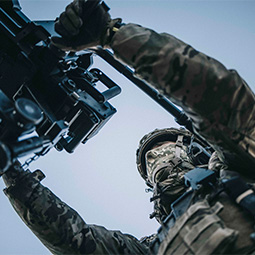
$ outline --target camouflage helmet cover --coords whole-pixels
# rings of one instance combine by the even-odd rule
[[[148,179],[145,158],[146,153],[155,145],[160,142],[173,141],[175,143],[179,135],[183,135],[183,143],[187,145],[189,145],[191,141],[192,135],[192,133],[185,129],[181,128],[182,129],[172,128],[166,128],[164,129],[157,129],[147,134],[140,140],[138,150],[137,148],[136,157],[136,161],[138,170],[143,179],[145,180],[148,185]]]

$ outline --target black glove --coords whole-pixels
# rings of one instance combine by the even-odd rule
[[[2,176],[5,183],[6,187],[4,191],[6,195],[10,194],[14,194],[16,198],[22,197],[19,199],[23,199],[30,196],[32,194],[33,190],[40,182],[42,180],[46,177],[45,176],[40,170],[37,170],[31,173],[30,170],[24,170],[21,165],[19,161],[15,161],[11,166]]]
[[[7,188],[10,186],[14,185],[17,181],[18,180],[22,178],[28,173],[28,171],[24,171],[19,161],[15,161],[2,176],[4,181]]]
[[[120,19],[112,20],[108,12],[109,8],[105,4],[99,0],[75,0],[65,8],[66,9],[55,22],[55,29],[57,33],[61,35],[61,37],[52,37],[52,43],[59,48],[66,51],[78,51],[83,49],[100,45],[103,46],[109,43],[112,35],[110,31],[113,26],[117,23],[121,21]]]

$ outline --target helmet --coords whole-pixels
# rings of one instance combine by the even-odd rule
[[[137,148],[136,157],[136,161],[138,170],[142,178],[146,181],[147,185],[151,186],[148,177],[146,166],[146,162],[145,157],[146,153],[150,150],[157,144],[161,142],[164,142],[168,141],[177,142],[178,138],[178,136],[182,135],[183,137],[183,141],[182,141],[184,145],[189,146],[192,140],[192,133],[187,130],[183,128],[179,129],[175,128],[167,128],[163,129],[157,129],[147,134],[140,140],[138,150]]]
[[[210,156],[200,144],[200,141],[192,133],[185,129],[169,128],[157,129],[144,136],[140,141],[139,147],[136,154],[137,158],[136,160],[139,173],[153,192],[153,196],[150,200],[154,202],[154,212],[150,215],[151,218],[155,217],[161,224],[170,212],[172,203],[177,199],[185,192],[187,188],[184,181],[184,175],[189,171],[195,168],[195,166],[207,164]]]

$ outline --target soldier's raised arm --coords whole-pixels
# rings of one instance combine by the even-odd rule
[[[243,79],[233,70],[229,70],[218,61],[196,50],[189,45],[171,35],[164,33],[160,34],[150,29],[134,24],[123,24],[121,19],[111,19],[107,8],[97,0],[87,1],[74,0],[61,15],[55,25],[56,31],[63,37],[59,38],[53,38],[53,42],[62,49],[75,51],[94,46],[100,45],[104,47],[111,47],[117,57],[135,69],[136,74],[147,81],[156,88],[160,90],[174,102],[183,108],[193,121],[194,128],[211,143],[218,152],[219,156],[233,168],[238,168],[241,164],[243,174],[246,170],[250,175],[250,165],[255,163],[255,118],[253,117],[255,112],[254,95]],[[93,15],[89,14],[93,8]]]
[[[17,161],[3,176],[6,186],[5,193],[16,211],[24,222],[49,250],[54,254],[148,254],[148,248],[131,235],[123,234],[119,231],[111,231],[101,226],[87,224],[78,213],[61,200],[47,188],[39,182],[46,176],[39,170],[32,172],[23,170]]]

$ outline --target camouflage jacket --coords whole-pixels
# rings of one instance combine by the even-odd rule
[[[250,178],[255,176],[255,171],[253,171],[251,165],[255,164],[255,98],[253,93],[244,80],[240,77],[236,71],[226,69],[221,63],[210,57],[197,51],[189,45],[168,34],[159,34],[149,29],[144,28],[138,25],[129,24],[120,28],[113,38],[111,45],[117,57],[135,69],[136,74],[160,91],[178,105],[182,107],[192,120],[195,130],[207,140],[214,148],[223,162],[227,163],[232,170],[242,169],[242,174],[248,174]]]
[[[130,235],[124,234],[119,231],[110,231],[101,226],[87,224],[78,213],[62,201],[47,188],[39,182],[44,178],[44,174],[39,170],[32,173],[27,171],[21,179],[15,185],[11,185],[4,191],[14,208],[24,222],[50,251],[54,254],[148,254],[148,247],[142,244],[134,237]],[[10,181],[7,176],[3,176],[7,186]]]
[[[112,39],[111,46],[117,57],[135,69],[137,75],[144,79],[183,108],[193,121],[195,129],[211,143],[217,151],[221,159],[232,167],[236,167],[253,177],[250,166],[255,162],[255,121],[253,117],[255,109],[254,96],[251,90],[235,71],[230,71],[217,61],[197,51],[188,45],[168,34],[158,34],[153,31],[134,24],[129,24],[121,27]],[[53,254],[148,254],[148,248],[133,237],[116,231],[109,231],[102,227],[87,225],[77,213],[57,197],[48,189],[40,184],[41,172],[26,175],[22,180],[7,189],[6,193],[18,214]]]

